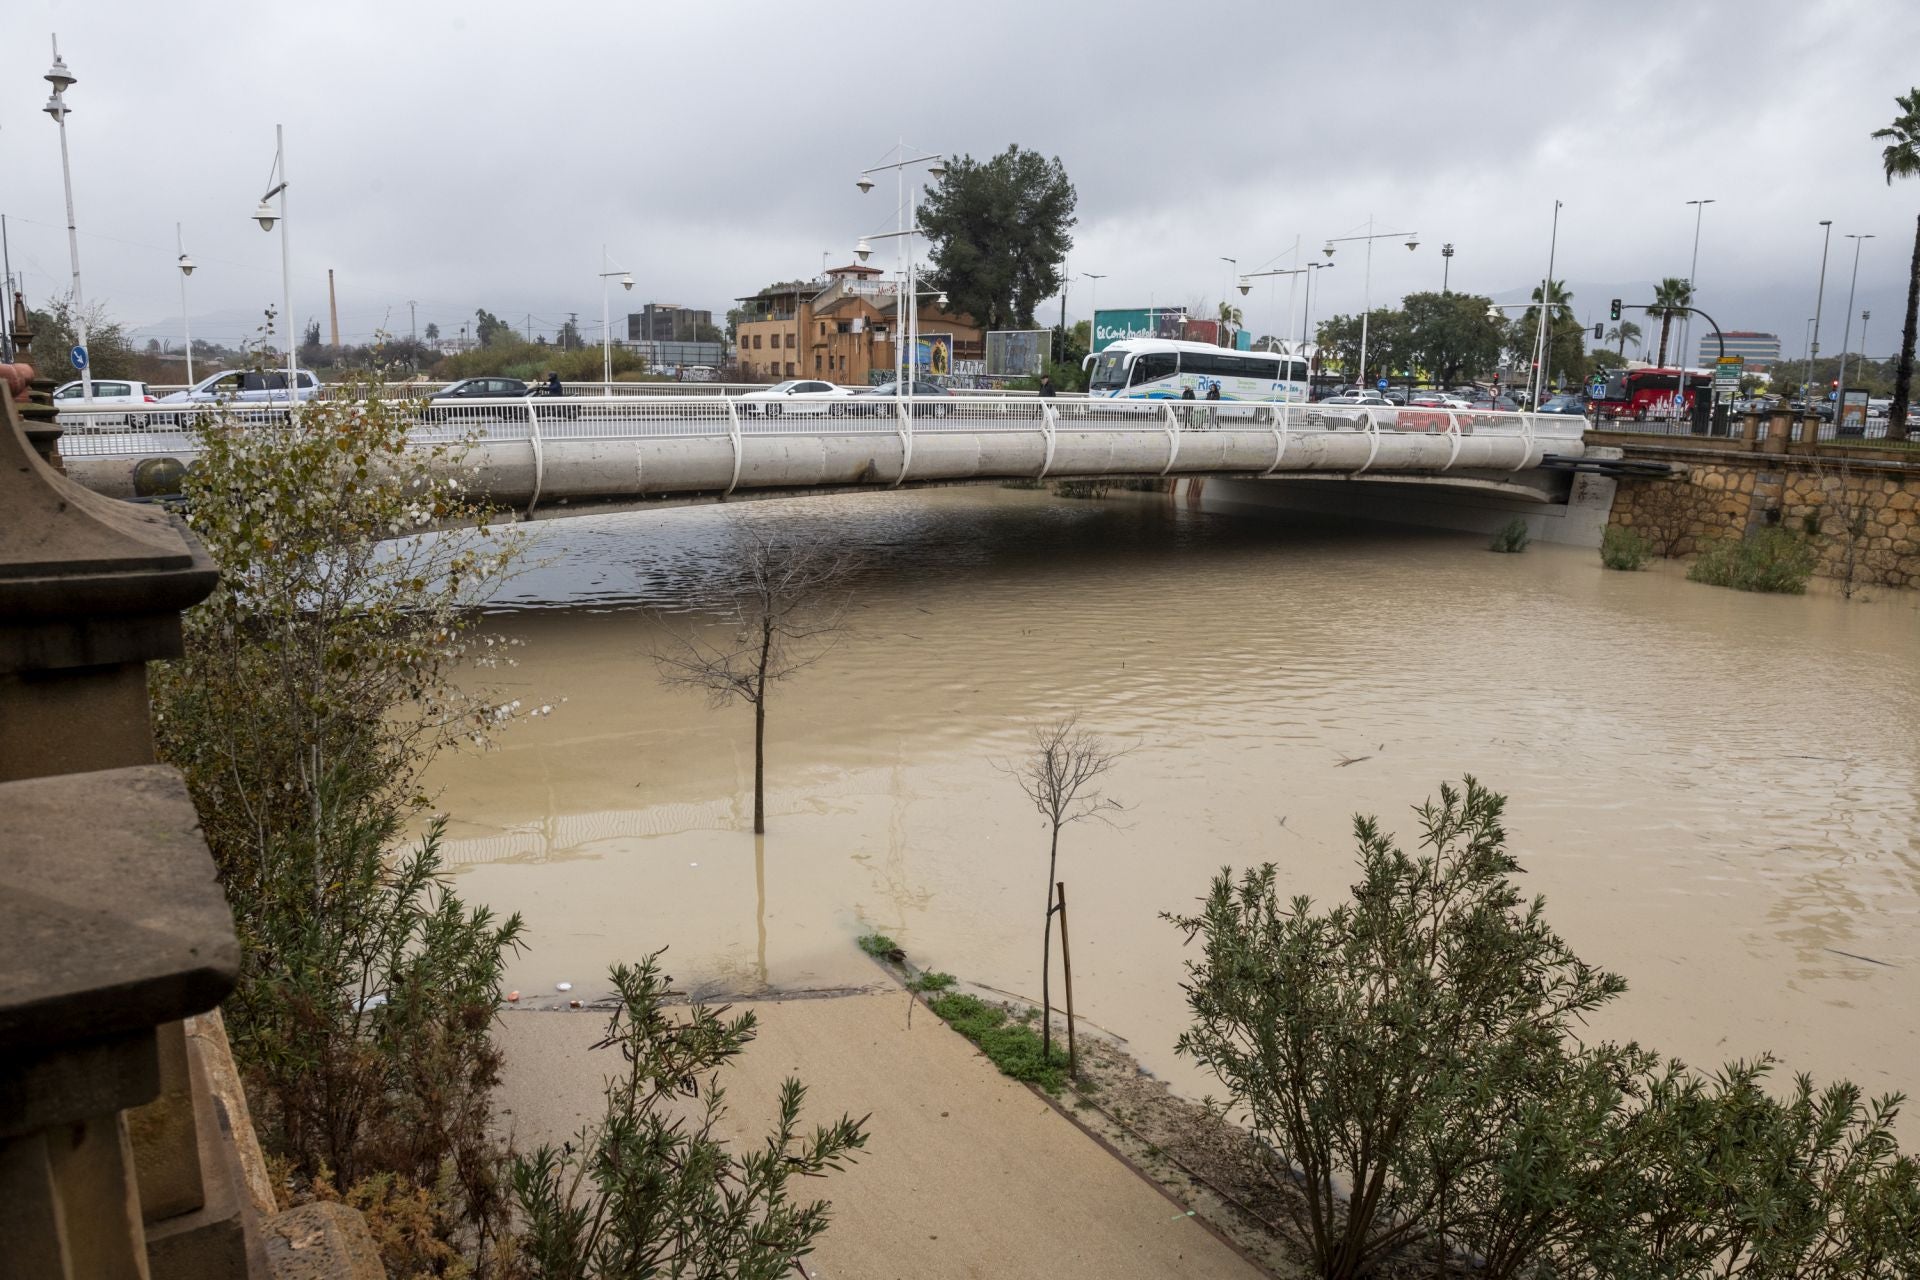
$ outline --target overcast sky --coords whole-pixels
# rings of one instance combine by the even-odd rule
[[[325,321],[326,270],[337,272],[342,337],[408,331],[408,301],[450,333],[480,308],[549,333],[573,311],[590,338],[599,334],[601,243],[638,283],[613,309],[656,299],[723,312],[733,297],[846,260],[859,236],[896,225],[893,182],[862,197],[852,179],[897,143],[980,158],[1015,143],[1061,159],[1080,194],[1072,272],[1098,272],[1100,307],[1213,302],[1229,287],[1232,267],[1282,266],[1364,226],[1420,233],[1417,252],[1389,240],[1376,245],[1370,290],[1375,305],[1442,283],[1441,243],[1454,243],[1454,288],[1520,298],[1545,272],[1554,198],[1562,199],[1556,268],[1589,320],[1603,319],[1608,296],[1647,302],[1653,278],[1686,274],[1695,224],[1687,199],[1708,196],[1697,274],[1699,303],[1727,328],[1774,330],[1797,354],[1815,305],[1823,217],[1834,219],[1821,346],[1838,351],[1853,247],[1845,232],[1876,233],[1861,256],[1855,313],[1871,308],[1870,354],[1896,346],[1920,182],[1885,185],[1872,133],[1920,78],[1920,5],[1911,0],[1764,0],[1740,4],[1482,0],[1220,5],[1157,2],[944,4],[525,3],[337,0],[330,4],[12,0],[0,62],[0,211],[8,215],[12,264],[35,303],[69,286],[58,141],[44,106],[51,31],[76,78],[68,124],[85,294],[144,335],[180,335],[174,222],[199,266],[189,285],[196,336],[234,340],[280,295],[280,242],[249,220],[272,165],[274,124],[287,126],[295,314]],[[1352,245],[1318,279],[1314,315],[1361,308],[1364,258]],[[1245,300],[1251,328],[1286,333],[1284,280]],[[1087,314],[1084,280],[1067,300],[1070,317]]]

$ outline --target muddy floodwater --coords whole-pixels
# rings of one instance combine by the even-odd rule
[[[1631,988],[1596,1028],[1706,1066],[1771,1049],[1791,1068],[1851,1076],[1872,1091],[1920,1088],[1920,612],[1912,595],[1761,597],[1695,585],[1673,571],[1604,573],[1594,552],[1537,545],[1521,555],[1491,555],[1480,538],[1208,514],[1144,494],[1083,502],[987,487],[576,517],[533,527],[540,566],[512,584],[489,628],[524,640],[508,693],[553,714],[512,728],[491,753],[444,756],[432,770],[460,891],[526,917],[530,947],[511,964],[511,982],[531,999],[602,992],[608,963],[669,946],[669,970],[689,989],[734,993],[869,983],[876,974],[853,939],[881,930],[922,963],[1037,998],[1047,840],[1037,817],[999,766],[1021,754],[1029,723],[1071,712],[1128,748],[1108,788],[1127,808],[1114,825],[1072,827],[1062,840],[1078,1008],[1195,1093],[1205,1085],[1171,1050],[1184,1019],[1181,940],[1158,913],[1189,907],[1220,866],[1275,861],[1286,889],[1325,900],[1352,880],[1351,814],[1375,813],[1412,842],[1410,806],[1467,772],[1508,796],[1511,843],[1552,920],[1584,958],[1625,974]],[[769,834],[751,835],[752,713],[662,686],[648,658],[647,604],[698,613],[717,581],[710,560],[742,518],[827,535],[865,559],[839,646],[769,698]]]

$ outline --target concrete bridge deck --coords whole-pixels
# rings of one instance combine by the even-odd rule
[[[494,502],[530,511],[542,503],[586,504],[669,496],[1026,478],[1314,475],[1449,478],[1479,486],[1510,484],[1521,497],[1550,501],[1534,473],[1548,455],[1577,458],[1582,452],[1583,419],[1553,415],[1276,404],[975,397],[904,400],[867,396],[767,404],[729,396],[482,400],[453,406],[408,403],[419,443],[459,446],[459,465]],[[198,452],[190,424],[174,412],[118,405],[89,411],[62,410],[61,451],[71,475],[93,489],[117,497],[150,496]],[[287,410],[245,405],[225,409],[232,421],[267,430],[284,419]]]

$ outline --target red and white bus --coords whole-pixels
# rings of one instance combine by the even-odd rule
[[[1589,413],[1596,418],[1626,418],[1636,421],[1685,418],[1691,415],[1696,398],[1703,398],[1711,391],[1713,376],[1706,371],[1671,368],[1610,369],[1603,394],[1590,398]],[[1683,373],[1686,380],[1685,391],[1680,387]]]

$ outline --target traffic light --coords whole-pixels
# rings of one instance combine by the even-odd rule
[[[1614,321],[1620,321],[1622,313],[1622,299],[1615,298],[1611,300],[1610,309],[1610,319]]]
[[[1604,325],[1596,323],[1594,327],[1593,336],[1595,340],[1600,340],[1604,339]]]

